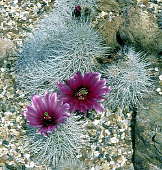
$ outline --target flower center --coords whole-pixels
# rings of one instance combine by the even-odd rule
[[[88,90],[85,88],[80,88],[75,94],[76,97],[80,100],[85,100],[86,97],[88,93]]]
[[[54,124],[53,123],[53,118],[50,116],[49,116],[48,112],[45,112],[43,115],[43,119],[44,125]]]

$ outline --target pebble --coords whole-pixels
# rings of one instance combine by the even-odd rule
[[[110,139],[110,142],[114,144],[114,143],[118,143],[119,141],[120,140],[115,137],[114,137]]]
[[[38,0],[34,1],[30,0],[18,1],[20,0],[15,0],[13,1],[0,1],[1,10],[0,13],[1,18],[0,31],[0,37],[4,37],[7,39],[14,40],[14,42],[17,46],[18,45],[22,44],[22,39],[23,39],[27,36],[28,32],[27,30],[31,27],[31,29],[29,29],[29,33],[34,26],[34,23],[38,22],[41,17],[43,17],[44,14],[49,11],[52,10],[53,6],[54,5],[53,0],[45,0],[47,1]],[[41,15],[39,14],[40,12],[41,14]]]
[[[157,67],[155,67],[155,71],[158,72],[159,70],[159,68]]]
[[[0,60],[5,58],[8,57],[9,53],[10,55],[13,54],[14,56],[15,50],[15,46],[12,41],[8,39],[4,39],[0,38]],[[1,68],[1,72],[2,70],[3,69],[5,68]]]
[[[161,88],[157,88],[156,91],[159,92],[161,91]]]
[[[96,165],[99,169],[103,170],[103,169],[107,170],[113,168],[111,167],[116,168],[125,167],[125,165],[130,164],[131,164],[130,160],[132,155],[131,140],[130,130],[128,125],[131,118],[131,114],[129,112],[128,116],[128,120],[126,120],[124,116],[121,112],[120,115],[117,114],[119,111],[115,114],[113,113],[109,110],[107,110],[103,115],[105,116],[99,116],[97,119],[97,123],[93,123],[93,121],[87,120],[86,121],[84,129],[85,128],[86,128],[90,135],[90,139],[91,143],[87,144],[86,148],[91,148],[87,154],[87,149],[83,150],[80,159],[86,161],[84,162],[89,162],[89,166],[91,166],[91,168],[96,168]],[[97,114],[93,113],[95,118],[93,119],[96,120]],[[129,141],[126,145],[125,140]],[[119,156],[121,157],[118,161]]]

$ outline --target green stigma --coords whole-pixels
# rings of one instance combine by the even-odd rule
[[[75,97],[76,95],[79,100],[84,100],[86,97],[88,93],[88,90],[86,88],[83,88],[79,89],[79,90],[75,95]]]
[[[48,116],[47,117],[49,116],[47,111],[46,113],[45,111],[44,116]]]

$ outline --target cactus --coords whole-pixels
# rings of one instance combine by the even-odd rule
[[[29,152],[31,154],[32,158],[36,163],[41,164],[42,164],[56,168],[59,163],[60,162],[64,160],[71,159],[75,159],[80,147],[84,140],[83,139],[84,130],[80,127],[82,123],[75,120],[77,119],[73,117],[68,119],[66,123],[60,125],[57,129],[47,136],[44,136],[40,134],[36,133],[36,132],[35,128],[27,127],[25,139],[25,151]]]
[[[149,63],[146,62],[143,54],[139,52],[137,53],[132,49],[134,48],[127,48],[129,49],[124,48],[124,50],[119,52],[122,53],[124,59],[120,60],[116,63],[109,65],[105,65],[102,69],[101,73],[102,72],[104,76],[108,79],[109,85],[112,86],[112,90],[109,95],[108,98],[107,102],[108,106],[114,109],[118,107],[122,109],[128,108],[137,107],[141,106],[144,98],[148,97],[151,93],[153,89],[153,82],[149,74]]]
[[[38,49],[32,48],[28,48],[24,51],[25,55],[21,58],[21,62],[18,61],[17,74],[17,86],[32,94],[37,93],[41,93],[45,91],[45,89],[54,90],[54,83],[64,80],[68,78],[76,72],[79,71],[83,73],[91,71],[95,71],[97,67],[97,63],[96,58],[104,55],[109,48],[103,45],[103,41],[99,34],[89,25],[86,23],[78,23],[75,21],[73,21],[73,24],[68,24],[68,27],[63,30],[59,32],[53,30],[48,34],[46,33],[42,34],[42,38],[39,40],[40,35],[35,37],[30,43],[35,45]],[[35,60],[40,57],[47,58],[43,59]],[[40,42],[43,37],[45,39],[41,42]]]

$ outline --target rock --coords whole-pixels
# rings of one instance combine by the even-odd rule
[[[15,51],[15,47],[14,43],[10,40],[8,39],[4,39],[0,38],[0,60],[6,58],[11,55],[14,55]]]
[[[141,50],[141,49],[150,53],[154,53],[157,54],[161,52],[162,50],[162,32],[160,31],[161,25],[161,20],[160,22],[161,17],[158,18],[158,22],[159,23],[157,24],[157,19],[154,14],[151,14],[155,11],[151,12],[147,11],[147,9],[140,7],[136,5],[136,1],[132,1],[132,3],[127,3],[127,1],[117,0],[116,1],[100,0],[98,7],[98,11],[102,13],[108,13],[102,17],[97,18],[97,22],[96,22],[95,26],[103,36],[106,42],[112,49],[113,50],[115,50],[119,48],[124,45],[128,45],[135,46],[137,50]],[[142,2],[147,4],[147,1]],[[160,25],[158,29],[158,24]]]
[[[117,2],[113,0],[99,0],[97,8],[99,12],[100,10],[100,12],[103,11],[110,12],[111,11],[115,11],[116,12],[120,10],[120,6],[119,6],[118,2]]]
[[[95,26],[96,29],[101,33],[105,40],[109,47],[110,46],[114,51],[117,47],[118,49],[120,46],[117,41],[116,38],[116,33],[118,32],[119,28],[122,24],[124,20],[123,19],[119,14],[122,10],[122,6],[125,6],[125,3],[120,0],[119,2],[116,0],[100,0],[98,4],[98,8],[97,9],[100,13],[99,12],[99,16],[102,16],[100,15],[104,13],[108,14],[103,17],[101,17],[97,18],[97,23]]]
[[[138,49],[141,50],[142,47],[142,49],[151,53],[158,53],[162,50],[161,46],[162,42],[161,35],[162,37],[162,32],[160,32],[156,23],[156,20],[152,14],[146,11],[142,11],[140,8],[136,7],[132,7],[128,12],[128,17],[125,18],[125,22],[121,30],[119,31],[123,32],[123,30],[128,42],[129,42]]]
[[[162,168],[162,98],[159,94],[159,96],[155,96],[155,97],[154,101],[148,104],[146,109],[141,110],[138,114],[137,117],[136,134],[136,138],[135,161],[135,169],[139,170],[143,169],[144,170],[152,169],[153,168],[149,168],[154,166],[160,169]]]
[[[120,47],[120,46],[117,41],[116,36],[117,33],[124,20],[123,19],[122,17],[118,16],[114,16],[114,17],[110,22],[107,18],[105,19],[97,20],[99,21],[97,25],[96,24],[96,28],[100,31],[106,42],[112,49],[113,50]]]

